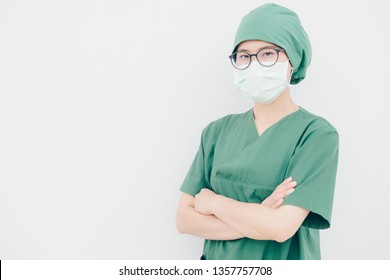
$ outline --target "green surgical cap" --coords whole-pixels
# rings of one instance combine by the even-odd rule
[[[260,40],[269,42],[279,46],[285,49],[287,55],[294,69],[290,84],[297,84],[305,78],[306,72],[311,60],[312,51],[310,42],[305,30],[304,30],[296,13],[286,8],[276,4],[270,3],[261,6],[251,11],[242,19],[240,24],[236,33],[233,52],[241,42],[249,40]]]

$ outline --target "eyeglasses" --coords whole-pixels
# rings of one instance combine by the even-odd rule
[[[266,67],[268,67],[272,66],[278,61],[279,55],[280,52],[284,52],[285,50],[280,48],[276,48],[264,47],[266,48],[262,48],[255,54],[250,54],[244,51],[240,51],[232,53],[229,57],[233,66],[237,69],[239,70],[243,70],[247,68],[248,68],[251,63],[252,59],[251,60],[252,56],[255,56],[258,62],[262,65]]]

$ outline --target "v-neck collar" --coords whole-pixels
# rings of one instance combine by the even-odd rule
[[[255,121],[254,110],[253,112],[254,107],[251,108],[248,112],[249,116],[249,120],[251,128],[250,129],[254,132],[257,139],[261,138],[264,134],[272,128],[276,126],[292,116],[303,110],[303,108],[299,106],[298,105],[298,110],[295,111],[288,114],[277,121],[271,125],[267,128],[259,135],[256,126]]]

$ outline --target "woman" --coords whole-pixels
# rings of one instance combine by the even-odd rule
[[[252,11],[242,19],[236,35],[231,60],[234,67],[236,87],[255,102],[253,108],[241,114],[228,115],[211,123],[203,130],[199,150],[181,187],[183,193],[178,206],[177,225],[179,232],[194,235],[205,239],[202,259],[320,259],[319,229],[329,228],[330,224],[338,157],[338,132],[327,120],[309,112],[296,104],[291,98],[288,84],[297,84],[305,78],[306,71],[311,59],[311,45],[298,17],[293,11],[275,4],[266,4]]]

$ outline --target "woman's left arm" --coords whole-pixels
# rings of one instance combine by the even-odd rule
[[[195,210],[203,214],[210,215],[214,215],[232,227],[238,232],[247,237],[252,239],[267,240],[274,240],[278,242],[283,242],[292,237],[301,225],[310,211],[293,205],[284,205],[278,208],[270,208],[257,203],[251,203],[241,202],[215,193],[208,189],[202,189],[200,193],[195,196]]]

